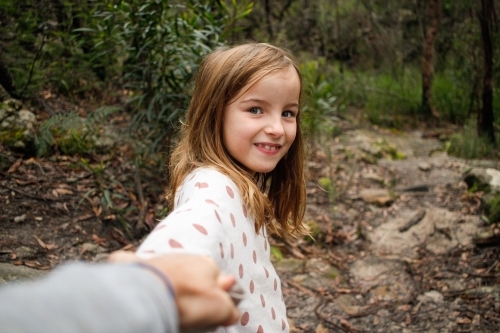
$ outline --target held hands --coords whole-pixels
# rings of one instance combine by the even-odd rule
[[[231,276],[222,276],[215,262],[211,259],[206,257],[182,254],[170,254],[148,259],[142,259],[129,252],[120,251],[111,254],[109,261],[115,263],[142,262],[156,268],[168,277],[173,287],[176,298],[176,302],[180,319],[180,329],[197,329],[218,326],[228,326],[236,322],[240,315],[228,292],[235,283],[235,278]]]

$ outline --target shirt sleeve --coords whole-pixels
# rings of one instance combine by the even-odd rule
[[[178,333],[178,316],[175,301],[159,279],[143,268],[133,265],[85,264],[79,263],[63,266],[39,281],[24,283],[18,283],[0,288],[0,333],[14,332],[25,333],[63,332],[82,333],[139,333],[143,332],[160,333]]]
[[[233,182],[226,176],[214,170],[208,169],[197,169],[194,173],[190,174],[178,190],[175,200],[175,209],[162,221],[155,228],[138,249],[137,254],[144,257],[175,252],[179,252],[209,256],[218,262],[220,268],[224,271],[227,255],[227,229],[234,227],[235,218],[232,213],[236,209],[245,209],[241,203],[241,199]]]

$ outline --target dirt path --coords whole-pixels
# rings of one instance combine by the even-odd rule
[[[480,198],[467,192],[460,176],[471,164],[438,152],[441,145],[437,140],[423,139],[416,133],[395,133],[373,130],[350,130],[325,145],[312,156],[309,166],[308,203],[306,220],[316,240],[273,241],[273,256],[281,278],[291,326],[295,332],[500,332],[500,246],[478,248],[473,241],[474,235],[488,227],[480,218]],[[0,263],[0,282],[31,276],[25,266],[47,270],[62,262],[75,259],[102,260],[109,252],[121,248],[134,249],[143,233],[134,232],[134,227],[141,218],[147,224],[155,224],[155,218],[165,213],[161,187],[161,173],[147,169],[141,173],[138,182],[133,163],[127,162],[125,149],[110,156],[101,156],[89,161],[90,169],[75,158],[62,156],[44,160],[19,160],[0,176]],[[15,267],[23,268],[16,276]],[[140,199],[139,186],[145,198]]]
[[[398,134],[378,131],[356,130],[342,135],[330,148],[330,152],[317,153],[315,178],[328,185],[325,178],[334,180],[330,189],[333,193],[333,197],[311,185],[307,221],[319,231],[315,245],[302,241],[280,247],[291,256],[276,263],[284,281],[286,302],[289,306],[289,315],[297,332],[500,332],[500,282],[499,247],[479,248],[474,245],[473,237],[487,226],[479,217],[479,198],[466,194],[466,187],[461,180],[463,173],[471,164],[439,152],[440,142],[419,138],[418,133]]]

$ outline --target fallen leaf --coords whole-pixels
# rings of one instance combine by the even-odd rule
[[[316,328],[315,333],[328,333],[328,330],[320,323]]]
[[[459,324],[469,324],[473,321],[471,319],[466,317],[461,317],[463,318],[457,318],[456,322]]]
[[[57,247],[57,245],[53,244],[47,244],[41,240],[41,239],[36,236],[33,237],[37,240],[37,241],[41,247],[47,250],[49,250],[53,249]]]
[[[145,221],[144,221],[147,226],[148,226],[150,230],[154,229],[156,223],[154,214],[155,213],[150,211],[145,217]]]
[[[18,169],[22,162],[22,159],[19,159],[15,161],[10,167],[7,172],[9,174],[14,173]]]
[[[19,185],[23,186],[35,183],[37,182],[33,180],[27,180],[27,181],[16,179],[13,180]]]
[[[102,246],[106,246],[107,248],[107,239],[103,238],[100,237],[94,234],[92,234],[92,238],[94,241],[96,243]]]
[[[83,221],[91,218],[95,216],[92,214],[86,214],[84,215],[83,215],[77,218],[77,221]]]
[[[56,188],[58,189],[54,189],[53,192],[54,194],[54,191],[61,195],[70,195],[74,194],[73,191],[63,188]]]
[[[99,217],[101,215],[102,211],[102,206],[95,207],[93,206],[92,208],[96,217]]]

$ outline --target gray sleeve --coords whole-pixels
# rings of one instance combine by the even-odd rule
[[[38,281],[4,286],[0,290],[0,333],[58,333],[178,333],[178,316],[175,301],[161,280],[146,269],[133,265],[86,264],[77,263],[64,266],[57,269],[46,277]]]

